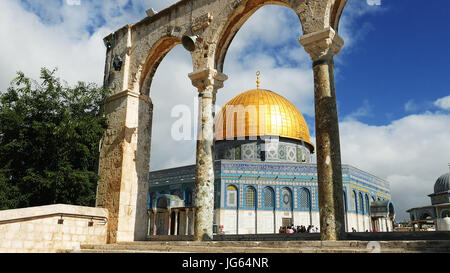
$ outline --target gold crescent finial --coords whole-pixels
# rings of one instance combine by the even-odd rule
[[[256,81],[257,85],[257,89],[259,89],[260,85],[260,71],[257,71],[256,73],[257,79],[257,83]]]

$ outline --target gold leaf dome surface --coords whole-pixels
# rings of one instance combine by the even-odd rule
[[[223,106],[220,112],[216,115],[215,122],[215,141],[255,136],[277,136],[303,141],[310,144],[313,148],[310,138],[309,130],[303,116],[293,104],[283,97],[269,90],[261,89],[254,89],[241,93],[233,98]],[[227,122],[227,118],[230,119],[234,117],[234,122]],[[226,127],[229,123],[229,128]]]

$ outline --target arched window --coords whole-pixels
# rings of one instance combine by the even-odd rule
[[[246,206],[249,207],[256,207],[256,192],[255,188],[251,187],[248,187],[246,191]]]
[[[359,200],[361,213],[364,214],[365,210],[363,209],[365,208],[363,198],[362,193],[359,193]]]
[[[356,196],[356,192],[354,191],[352,191],[352,208],[357,212],[358,212],[358,208]]]
[[[269,208],[275,208],[275,197],[274,190],[270,187],[266,187],[264,193],[264,207]]]
[[[237,188],[234,186],[231,185],[226,188],[226,199],[227,197],[226,203],[228,207],[237,207]]]
[[[155,201],[157,200],[155,200],[156,196],[156,192],[153,192],[149,194],[149,201],[148,205],[149,209],[152,209]]]
[[[370,203],[369,198],[367,194],[365,194],[365,201],[366,213],[369,214],[370,214]]]
[[[292,195],[290,189],[286,188],[284,188],[281,193],[282,208],[285,209],[292,209]]]
[[[346,212],[348,211],[347,202],[347,198],[346,193],[347,192],[343,191],[343,195],[344,207],[344,211]]]
[[[192,196],[193,198],[192,190],[189,188],[188,187],[185,191],[185,206],[193,206],[193,200]]]
[[[310,193],[307,189],[303,188],[300,194],[300,208],[302,209],[309,210],[311,208],[311,204]]]

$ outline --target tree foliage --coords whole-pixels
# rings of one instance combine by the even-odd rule
[[[80,82],[74,87],[70,87],[55,76],[56,70],[51,71],[45,68],[41,70],[41,82],[33,81],[20,72],[12,82],[8,90],[0,95],[0,209],[6,209],[62,203],[78,205],[93,206],[95,202],[96,187],[98,179],[97,170],[100,140],[106,127],[106,120],[101,114],[101,106],[108,93],[106,89],[98,87],[94,84],[88,84]]]

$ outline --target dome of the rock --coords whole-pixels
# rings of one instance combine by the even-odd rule
[[[290,102],[285,98],[269,90],[259,89],[255,89],[241,93],[233,98],[223,106],[220,112],[216,115],[215,126],[215,141],[236,139],[249,137],[276,136],[306,142],[313,148],[310,138],[309,130],[304,118],[298,109]],[[228,120],[234,118],[234,121]]]

